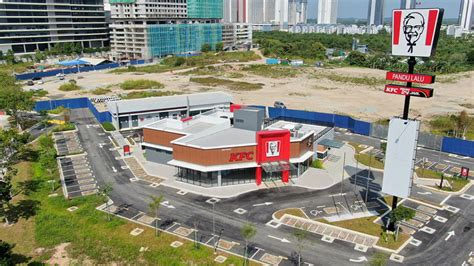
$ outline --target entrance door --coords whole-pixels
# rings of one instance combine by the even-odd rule
[[[267,172],[263,171],[262,176],[262,181],[265,182],[274,182],[278,181],[282,179],[282,172]]]

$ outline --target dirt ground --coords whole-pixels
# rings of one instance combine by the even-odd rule
[[[290,108],[331,113],[348,114],[354,117],[369,121],[384,119],[401,114],[403,110],[404,97],[397,95],[390,95],[383,92],[383,84],[372,86],[350,83],[337,82],[323,77],[333,74],[346,77],[373,77],[384,80],[386,71],[361,68],[350,68],[318,69],[306,67],[298,70],[299,74],[292,78],[270,78],[242,72],[245,77],[231,80],[265,84],[263,89],[255,91],[231,91],[223,87],[206,87],[189,81],[191,75],[183,75],[178,71],[155,74],[141,74],[133,73],[111,74],[106,71],[81,73],[67,76],[65,81],[61,81],[54,77],[46,79],[44,84],[36,86],[47,90],[51,99],[91,96],[90,90],[108,87],[113,91],[108,95],[115,95],[127,93],[119,88],[117,84],[130,79],[147,79],[159,81],[165,85],[164,90],[191,93],[212,90],[230,92],[234,97],[234,102],[244,104],[273,105],[274,101],[283,101]],[[474,71],[442,77],[436,77],[441,81],[429,86],[435,89],[433,98],[427,99],[412,97],[410,118],[418,116],[422,120],[427,120],[436,115],[457,112],[465,109],[470,113],[474,113],[474,109],[465,108],[459,104],[474,104]],[[81,91],[65,92],[59,91],[58,86],[70,79],[76,79],[79,86],[83,87]],[[233,71],[238,72],[241,66],[236,64]]]

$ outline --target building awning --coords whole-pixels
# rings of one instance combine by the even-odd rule
[[[291,170],[295,170],[297,168],[294,166],[286,161],[273,161],[275,162],[262,163],[261,165],[264,171],[268,173],[279,172]]]
[[[338,149],[344,146],[344,143],[339,141],[328,139],[323,139],[317,144],[333,148],[337,148]]]

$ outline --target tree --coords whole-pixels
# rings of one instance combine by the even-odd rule
[[[0,240],[0,265],[5,265],[7,266],[14,265],[13,259],[13,255],[12,251],[14,247],[14,245],[12,245],[2,240]]]
[[[248,263],[248,243],[256,234],[256,230],[255,226],[249,223],[246,223],[241,229],[241,236],[244,238],[245,242],[244,261],[244,265],[247,265]]]
[[[464,110],[460,112],[456,119],[456,121],[457,127],[459,131],[462,132],[462,138],[465,139],[465,134],[466,136],[467,131],[471,124],[472,124],[473,120],[465,110]]]
[[[211,45],[206,43],[207,44],[202,44],[201,48],[201,52],[206,53],[206,52],[210,52],[212,49]]]
[[[215,48],[216,46],[216,51],[219,52],[223,51],[223,49],[224,47],[222,42],[217,42]]]
[[[7,223],[9,223],[7,214],[10,207],[10,203],[12,192],[11,180],[17,173],[17,169],[13,167],[20,157],[21,158],[26,150],[25,145],[27,142],[27,134],[23,135],[18,133],[15,129],[11,129],[7,130],[0,130],[0,175],[1,179],[0,184],[0,216],[4,217]]]
[[[313,57],[318,60],[321,60],[326,59],[326,48],[323,44],[319,42],[316,42],[311,45],[312,57]]]
[[[346,57],[345,61],[351,65],[361,66],[365,66],[366,60],[366,56],[362,53],[358,51],[353,51]]]
[[[35,52],[34,59],[35,57],[35,62],[39,63],[40,62],[45,59],[45,55],[38,49],[36,49]]]
[[[390,213],[391,222],[395,223],[400,222],[405,220],[409,220],[413,218],[415,216],[416,212],[412,209],[402,206],[398,206],[397,208]]]
[[[109,201],[109,197],[113,189],[113,187],[109,184],[105,184],[100,190],[99,194],[103,196],[106,206],[106,210],[108,222],[109,221],[111,220],[110,215],[108,203]]]
[[[5,57],[3,51],[0,50],[0,61],[5,60]]]
[[[466,62],[471,65],[474,65],[474,49],[472,49],[467,53],[466,58],[467,56],[466,61]]]
[[[298,257],[298,261],[297,266],[301,265],[301,260],[302,262],[301,256],[301,252],[303,248],[304,244],[304,240],[306,239],[307,235],[307,231],[301,229],[295,228],[294,232],[293,230],[293,235],[297,241]]]
[[[18,128],[21,129],[24,122],[21,115],[21,111],[29,111],[33,109],[34,105],[33,97],[33,93],[24,91],[16,82],[15,78],[3,72],[0,72],[0,82],[2,85],[0,88],[0,109],[5,109],[8,115],[12,116]]]
[[[9,49],[6,54],[5,59],[8,64],[14,64],[16,63],[15,56],[13,50]]]
[[[155,236],[158,236],[158,219],[159,209],[164,198],[163,195],[158,196],[160,197],[152,196],[151,195],[151,200],[148,206],[149,206],[150,211],[151,211],[154,213],[155,217]]]

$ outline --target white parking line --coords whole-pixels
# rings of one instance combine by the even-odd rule
[[[444,199],[443,200],[440,204],[440,205],[444,205],[444,203],[452,196],[450,195],[449,195]]]
[[[217,236],[215,235],[213,235],[209,240],[205,242],[206,245],[213,239]]]
[[[463,194],[459,197],[469,200],[473,200],[474,198],[474,196],[469,194]]]

